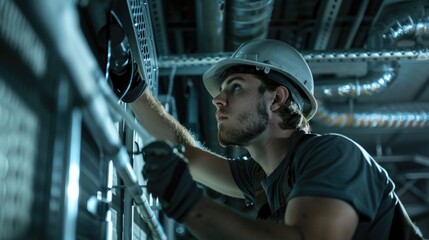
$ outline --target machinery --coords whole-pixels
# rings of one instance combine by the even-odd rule
[[[120,101],[131,85],[115,86],[118,91],[112,91],[112,78],[133,79],[136,74],[141,74],[154,94],[171,114],[187,127],[213,151],[232,157],[241,155],[242,148],[220,148],[217,143],[214,114],[210,98],[201,81],[201,76],[213,63],[230,55],[245,40],[271,38],[288,42],[300,51],[312,70],[319,110],[310,122],[315,132],[338,132],[350,137],[366,148],[390,173],[397,186],[397,192],[411,216],[425,235],[429,235],[429,134],[429,4],[427,0],[408,1],[404,0],[349,1],[333,0],[303,1],[245,0],[180,0],[90,0],[40,1],[0,0],[0,203],[0,239],[192,239],[184,227],[163,216],[158,203],[146,191],[141,169],[144,163],[141,149],[154,140],[135,120],[127,104]],[[239,210],[251,211],[235,200],[207,190],[206,194]]]

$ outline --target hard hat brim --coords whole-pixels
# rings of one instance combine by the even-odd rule
[[[207,70],[203,75],[203,82],[207,90],[212,97],[216,97],[220,92],[221,83],[226,79],[222,79],[223,72],[231,67],[238,65],[248,65],[258,67],[262,69],[265,68],[276,71],[292,79],[296,80],[296,77],[290,74],[285,70],[274,66],[269,64],[259,63],[255,63],[255,61],[243,59],[231,58],[221,60]],[[295,81],[292,83],[299,85],[305,96],[301,96],[308,102],[308,108],[304,109],[303,113],[308,121],[312,118],[317,110],[317,102],[312,93],[308,91],[306,87],[302,85],[299,81]],[[281,82],[278,83],[282,84]]]

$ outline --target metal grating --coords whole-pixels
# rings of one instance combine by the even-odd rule
[[[157,90],[158,69],[156,55],[156,50],[152,30],[153,30],[150,17],[149,6],[147,0],[129,0],[128,3],[135,35],[140,56],[140,62],[138,62],[140,69],[143,73],[145,79],[148,84],[149,88],[156,92]]]
[[[28,232],[31,226],[32,219],[31,215],[36,193],[33,188],[35,171],[35,164],[38,153],[37,143],[39,134],[39,117],[26,104],[17,92],[5,82],[16,83],[23,80],[21,72],[11,71],[10,66],[15,65],[14,59],[18,56],[37,78],[41,76],[46,72],[46,50],[35,32],[23,14],[13,1],[0,1],[0,39],[2,47],[2,66],[0,78],[0,137],[1,141],[0,148],[0,201],[2,205],[0,209],[0,239],[13,239],[21,237]]]
[[[342,1],[343,0],[328,0],[323,10],[323,14],[321,18],[321,23],[320,21],[319,26],[315,40],[314,49],[317,50],[323,50],[327,48],[333,29]]]
[[[12,89],[5,84],[5,79],[0,78],[0,94],[1,98],[0,105],[0,139],[2,139],[2,144],[0,144],[0,201],[4,207],[0,207],[0,239],[13,239],[28,231],[31,220],[31,209],[35,197],[33,189],[34,167],[37,154],[37,145],[33,143],[37,142],[39,123],[37,116],[28,108]]]
[[[47,68],[46,61],[47,63],[47,56],[46,49],[26,18],[23,15],[17,6],[12,1],[7,0],[3,1],[0,1],[0,36],[6,41],[10,48],[17,52],[28,66],[32,69],[36,76],[40,77],[46,72]]]

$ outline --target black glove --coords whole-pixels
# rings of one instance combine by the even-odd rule
[[[124,102],[129,103],[133,102],[139,98],[144,91],[146,89],[147,85],[146,81],[141,78],[136,65],[132,66],[131,63],[124,72],[119,74],[112,71],[110,71],[110,76],[113,86],[113,90],[120,100]],[[134,66],[134,70],[130,69]],[[130,76],[133,72],[133,77]]]
[[[162,208],[166,215],[182,223],[188,214],[202,197],[202,190],[198,188],[195,181],[191,177],[187,164],[184,160],[182,155],[177,147],[173,147],[169,144],[163,141],[157,141],[150,144],[143,148],[143,151],[145,162],[143,169],[143,174],[147,179],[147,189],[155,197],[159,198]]]

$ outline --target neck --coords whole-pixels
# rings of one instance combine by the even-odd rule
[[[246,148],[254,160],[259,163],[264,170],[267,175],[270,175],[279,165],[285,157],[290,150],[294,134],[298,130],[282,130],[276,129],[275,131],[271,130],[272,131],[268,130],[260,135],[258,138],[251,142]]]

